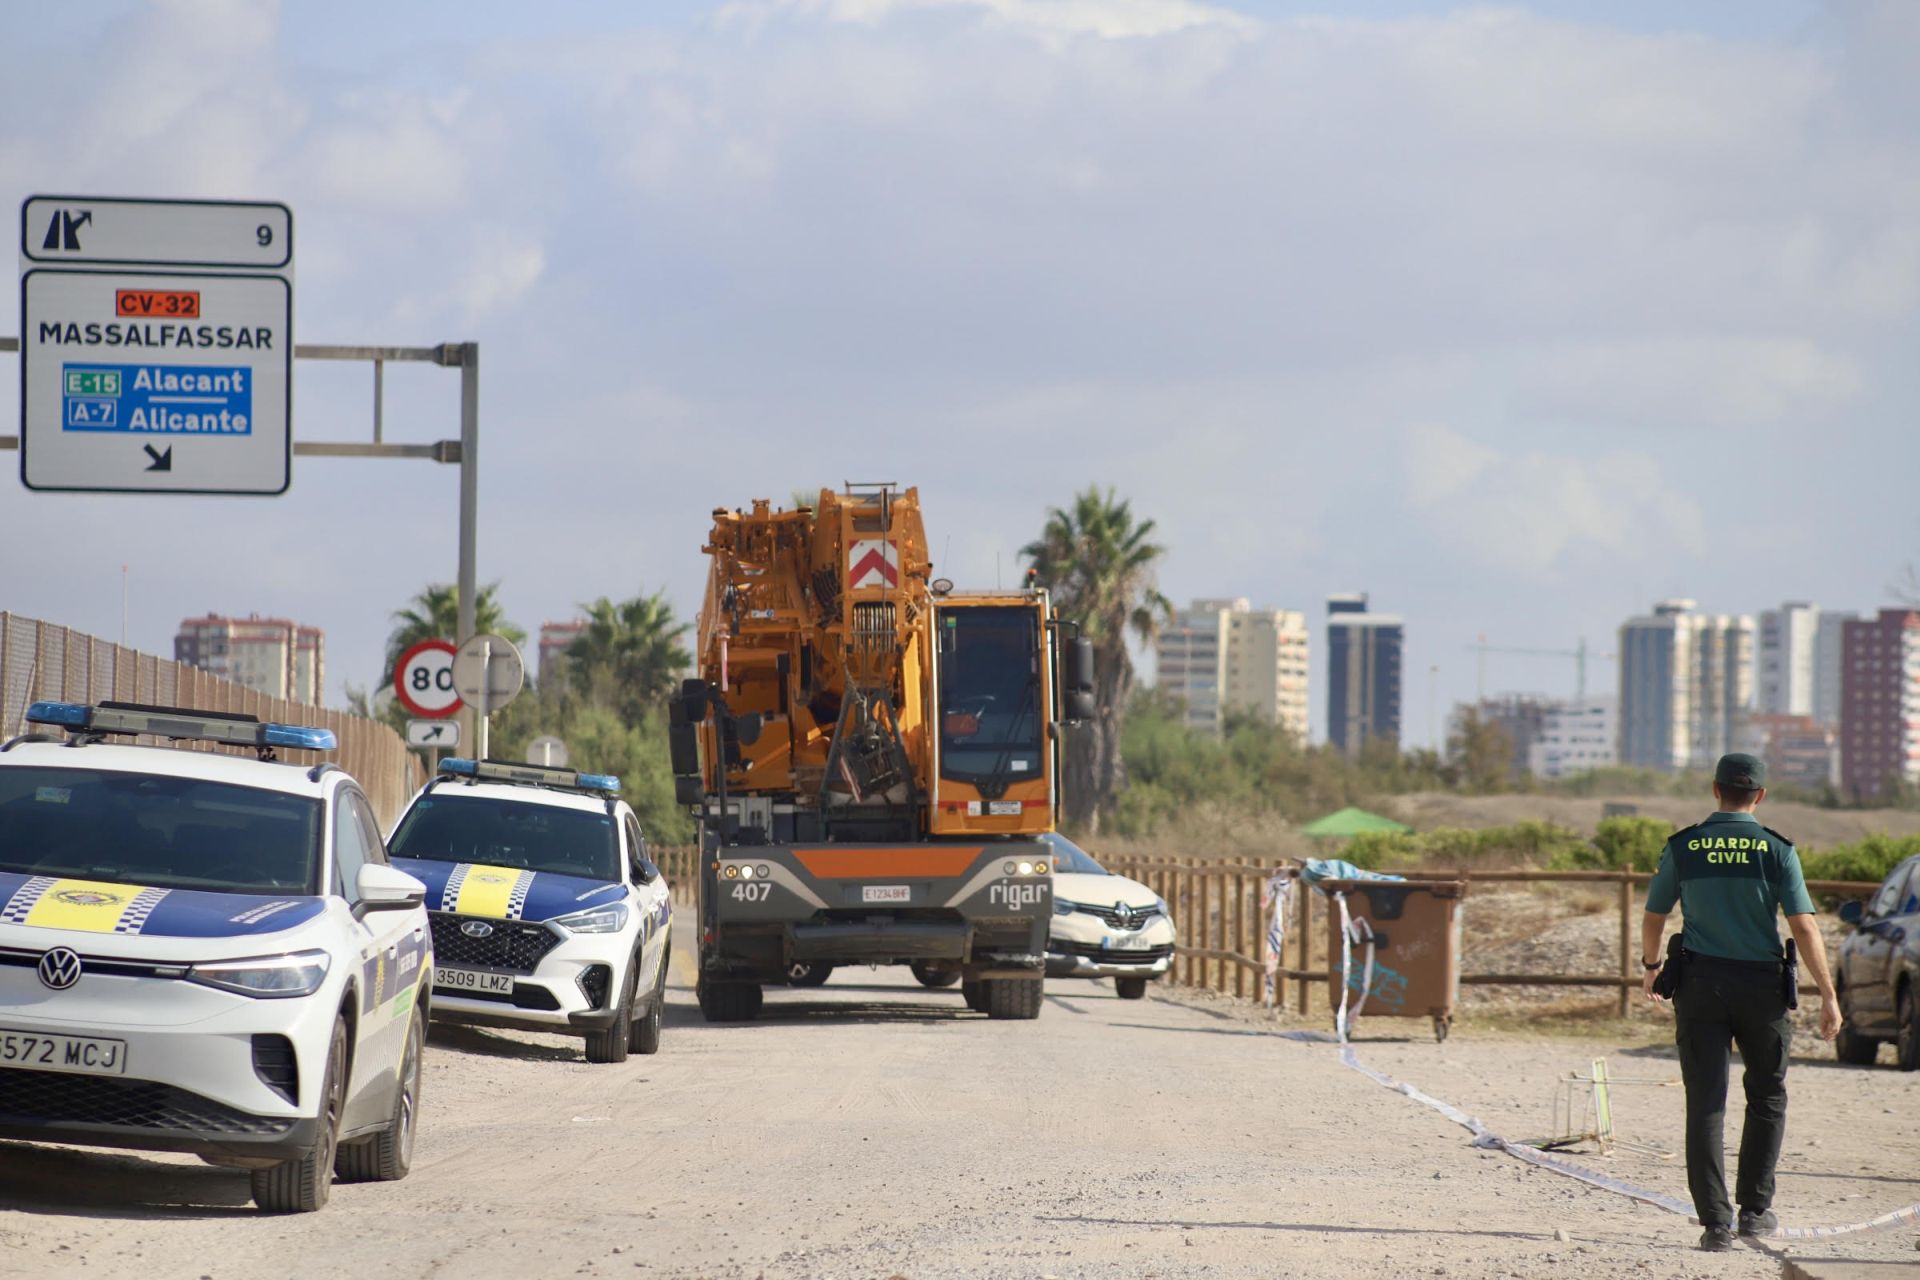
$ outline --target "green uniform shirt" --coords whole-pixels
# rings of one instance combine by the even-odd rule
[[[1784,953],[1776,927],[1776,909],[1791,915],[1815,911],[1792,843],[1762,825],[1750,812],[1716,812],[1699,825],[1676,832],[1667,842],[1648,890],[1647,911],[1660,915],[1670,912],[1677,901],[1684,907],[1684,946],[1692,953],[1749,961],[1781,960]]]

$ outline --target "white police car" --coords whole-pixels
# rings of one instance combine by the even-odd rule
[[[64,739],[35,733],[0,746],[0,1138],[190,1152],[214,1164],[251,1170],[253,1200],[266,1211],[315,1211],[327,1201],[331,1180],[394,1180],[409,1171],[418,1105],[431,951],[421,883],[388,865],[368,798],[338,766],[275,764],[274,747],[332,750],[333,733],[208,712],[116,704],[34,703],[26,719],[68,731]],[[255,746],[260,759],[101,741],[113,734]]]
[[[1051,832],[1042,837],[1054,851],[1053,916],[1047,948],[1047,976],[1056,977],[1113,978],[1117,995],[1123,999],[1143,998],[1150,980],[1163,976],[1171,966],[1177,937],[1166,903],[1145,884],[1110,872],[1068,838]]]
[[[588,1061],[607,1064],[658,1051],[670,944],[671,903],[665,878],[651,860],[632,808],[618,799],[619,778],[523,764],[449,758],[413,801],[389,839],[396,864],[426,883],[436,953],[434,1018],[445,1021],[582,1035]]]

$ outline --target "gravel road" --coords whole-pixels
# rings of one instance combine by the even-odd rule
[[[340,1186],[321,1215],[265,1219],[247,1207],[245,1177],[183,1159],[0,1144],[0,1275],[97,1277],[422,1276],[844,1277],[1030,1277],[1777,1276],[1781,1251],[1704,1255],[1690,1249],[1698,1230],[1678,1219],[1468,1146],[1462,1129],[1340,1067],[1329,1047],[1287,1039],[1245,1006],[1181,997],[1122,1003],[1105,984],[1054,982],[1038,1023],[994,1023],[964,1011],[956,991],[926,992],[895,971],[849,971],[819,991],[773,993],[758,1024],[707,1027],[695,1011],[680,965],[663,1053],[613,1068],[585,1065],[573,1040],[456,1029],[435,1031],[415,1172],[396,1186]],[[1799,1065],[1781,1191],[1783,1218],[1802,1225],[1859,1219],[1920,1197],[1920,1129],[1911,1076]],[[1554,1079],[1607,1049],[1586,1041],[1476,1035],[1470,1026],[1436,1047],[1419,1023],[1367,1022],[1369,1061],[1479,1114],[1512,1137],[1546,1132]],[[1679,1090],[1645,1086],[1619,1104],[1624,1134],[1677,1143]],[[1913,1230],[1794,1249],[1792,1256],[1914,1261]],[[1678,1162],[1623,1155],[1602,1163],[1628,1177],[1685,1195]],[[1677,1075],[1656,1045],[1616,1052],[1615,1073]]]

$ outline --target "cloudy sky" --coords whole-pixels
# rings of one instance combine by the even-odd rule
[[[1738,3],[1221,3],[1204,0],[756,0],[562,4],[74,0],[11,25],[0,60],[0,207],[37,192],[280,199],[297,217],[296,326],[302,341],[409,344],[482,344],[482,571],[529,630],[592,597],[664,589],[690,614],[705,574],[700,548],[711,508],[849,479],[919,484],[937,561],[962,584],[991,585],[1053,505],[1090,483],[1113,486],[1159,523],[1169,596],[1237,595],[1310,612],[1321,649],[1326,593],[1360,588],[1408,620],[1407,737],[1426,739],[1429,703],[1473,695],[1472,643],[1610,649],[1619,620],[1667,594],[1742,613],[1792,598],[1871,609],[1919,552],[1920,326],[1920,4],[1753,0]],[[300,460],[285,499],[42,496],[1,483],[0,607],[117,635],[122,563],[130,565],[132,642],[165,653],[180,617],[205,612],[287,614],[327,629],[330,694],[376,679],[389,614],[423,583],[454,576],[456,472],[435,464]],[[295,435],[340,440],[369,434],[370,375],[302,364]],[[389,374],[389,436],[424,441],[457,435],[457,376],[428,367]],[[1494,657],[1488,687],[1571,691],[1570,662]],[[15,360],[0,356],[0,403],[17,404]]]

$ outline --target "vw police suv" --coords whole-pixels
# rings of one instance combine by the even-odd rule
[[[637,817],[619,797],[619,778],[508,762],[448,758],[410,806],[390,838],[396,864],[426,883],[435,950],[433,1017],[444,1021],[581,1035],[589,1062],[614,1063],[659,1050],[672,908],[665,878],[650,859]]]
[[[388,865],[368,799],[338,766],[275,763],[275,748],[327,751],[337,745],[331,731],[255,722],[252,717],[120,704],[33,703],[27,720],[66,732],[19,737],[0,747],[0,1138],[196,1153],[211,1164],[251,1170],[253,1200],[265,1211],[312,1211],[325,1204],[334,1175],[350,1181],[395,1180],[409,1172],[418,1103],[431,949],[421,883]],[[258,759],[156,746],[108,743],[108,737],[253,746]]]

